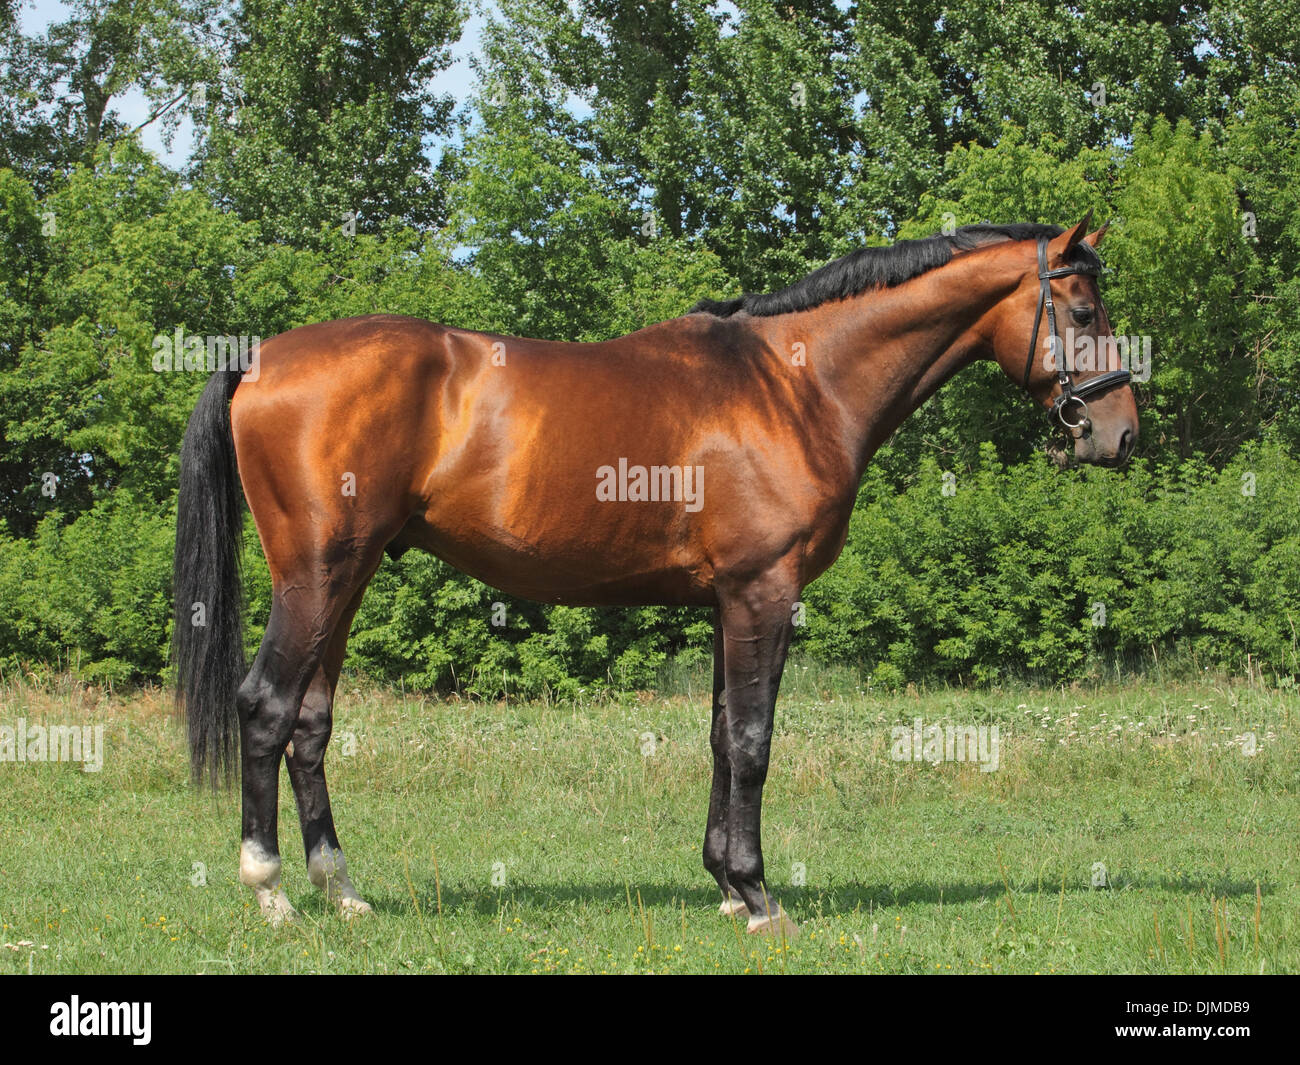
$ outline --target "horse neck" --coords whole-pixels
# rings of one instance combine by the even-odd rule
[[[1022,282],[1026,265],[1017,256],[986,251],[956,256],[951,262],[896,287],[871,291],[801,312],[753,320],[775,350],[789,352],[804,344],[810,383],[844,413],[836,432],[855,463],[859,478],[876,449],[917,409],[954,374],[974,360],[991,354],[991,339],[980,326],[981,319]]]

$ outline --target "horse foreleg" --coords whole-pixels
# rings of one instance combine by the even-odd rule
[[[795,936],[799,930],[767,889],[761,844],[761,801],[769,764],[776,695],[792,632],[792,604],[797,600],[798,586],[786,570],[777,570],[720,595],[726,684],[724,728],[726,755],[730,770],[730,787],[725,816],[726,832],[725,879],[731,890],[740,897],[749,913],[748,932]]]
[[[713,774],[703,852],[704,866],[716,880],[723,896],[720,911],[723,915],[747,918],[749,914],[745,904],[730,886],[726,876],[727,816],[731,786],[731,773],[726,726],[726,713],[724,636],[719,612],[714,610],[712,716],[711,720],[710,743],[713,756]]]

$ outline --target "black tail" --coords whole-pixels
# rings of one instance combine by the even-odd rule
[[[172,655],[176,668],[177,701],[187,716],[193,778],[198,782],[207,772],[214,787],[222,780],[233,780],[238,762],[238,721],[234,696],[246,672],[243,649],[242,592],[240,565],[243,507],[228,405],[241,379],[240,372],[220,370],[210,378],[189,420],[182,447],[173,582],[175,602]]]

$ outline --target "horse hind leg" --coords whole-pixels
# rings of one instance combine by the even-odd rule
[[[286,577],[274,582],[272,608],[266,633],[251,670],[238,691],[237,700],[241,737],[242,817],[240,880],[253,891],[263,914],[275,926],[297,916],[280,883],[281,865],[278,844],[278,768],[296,731],[304,701],[348,605],[378,563],[379,550],[362,565],[349,566],[322,582],[316,572],[309,577]]]
[[[286,653],[295,642],[290,636],[294,627],[278,597],[273,605],[267,631],[250,672],[238,691],[236,702],[240,723],[240,741],[242,804],[240,881],[252,890],[264,917],[277,926],[298,916],[281,885],[281,862],[278,846],[278,775],[280,760],[291,737],[298,710],[314,666],[302,660],[310,651],[302,647],[302,654]]]
[[[306,855],[309,881],[326,895],[328,902],[346,919],[371,913],[371,908],[361,897],[351,881],[333,821],[324,768],[324,758],[332,731],[332,707],[352,621],[364,593],[364,587],[352,599],[335,629],[323,662],[313,679],[302,704],[290,743],[286,751],[286,762],[298,809]]]

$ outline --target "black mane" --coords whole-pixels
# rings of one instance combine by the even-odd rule
[[[960,227],[952,234],[901,241],[891,246],[862,248],[819,268],[786,288],[767,294],[746,294],[738,298],[719,301],[705,299],[698,302],[689,313],[704,313],[726,318],[742,311],[754,316],[770,316],[810,309],[826,302],[852,296],[870,288],[892,287],[948,263],[956,251],[965,251],[1004,241],[1036,240],[1043,236],[1053,238],[1065,231],[1059,226],[1034,223],[1016,223],[1003,225],[981,224]],[[1100,260],[1091,246],[1082,243],[1075,245],[1076,255],[1084,264],[1100,268]]]

